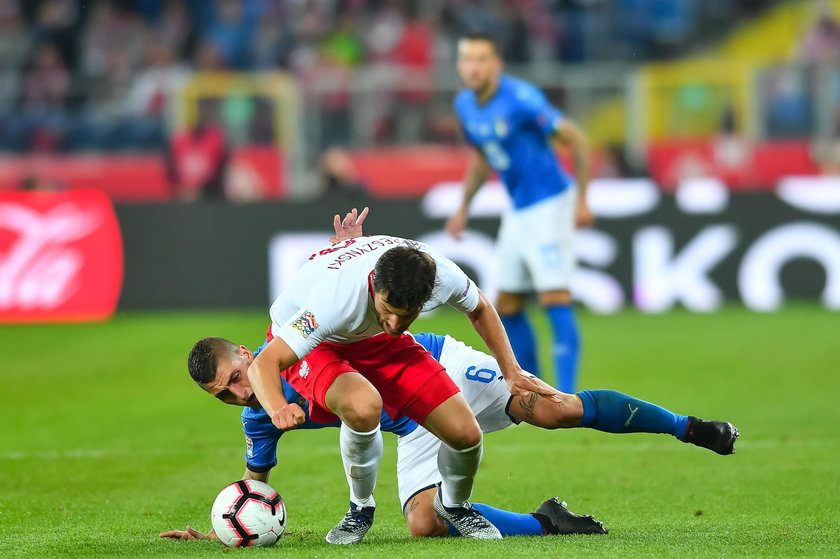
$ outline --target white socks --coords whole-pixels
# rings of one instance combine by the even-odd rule
[[[374,506],[373,493],[376,482],[378,468],[383,452],[383,444],[379,425],[373,430],[369,432],[357,432],[342,423],[340,429],[340,448],[346,476],[351,490],[351,500],[358,506]]]
[[[442,477],[441,500],[443,505],[450,508],[463,506],[469,499],[471,493],[476,472],[480,463],[482,454],[482,443],[480,442],[473,447],[459,451],[453,449],[442,441],[438,455],[438,468]]]

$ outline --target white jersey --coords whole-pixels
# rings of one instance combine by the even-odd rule
[[[476,286],[457,265],[426,244],[396,237],[379,235],[350,239],[312,255],[307,263],[302,266],[290,286],[280,294],[270,308],[273,336],[282,338],[300,359],[324,341],[348,345],[383,332],[373,305],[371,275],[378,260],[388,249],[400,246],[411,246],[429,254],[435,260],[437,268],[436,282],[432,296],[422,310],[427,311],[445,304],[465,313],[476,309],[480,296]]]

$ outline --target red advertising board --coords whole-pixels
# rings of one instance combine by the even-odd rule
[[[120,229],[110,200],[104,192],[96,190],[78,190],[67,192],[0,192],[0,322],[70,322],[106,319],[113,314],[120,294],[123,276],[123,249]]]
[[[752,143],[735,139],[722,138],[717,140],[667,140],[652,144],[647,151],[651,177],[666,191],[674,191],[682,179],[697,177],[718,177],[732,190],[772,190],[784,176],[813,176],[821,173],[812,157],[809,143],[802,141]]]
[[[167,202],[173,199],[173,188],[170,182],[163,157],[159,155],[27,155],[15,157],[0,157],[0,192],[19,190],[27,180],[38,179],[59,190],[95,189],[103,191],[115,202]],[[231,151],[225,182],[231,199],[273,199],[282,197],[285,193],[283,158],[276,148],[269,146],[247,146]]]

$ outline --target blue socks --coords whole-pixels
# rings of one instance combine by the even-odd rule
[[[531,514],[516,513],[498,509],[488,505],[479,503],[472,503],[472,506],[477,510],[489,521],[498,528],[501,534],[504,536],[546,535],[539,521]],[[449,536],[460,536],[460,532],[450,524],[449,529]]]
[[[500,317],[508,337],[517,360],[523,369],[539,377],[535,335],[523,310],[518,313],[513,315],[504,315]]]
[[[562,392],[571,393],[575,392],[579,355],[579,336],[572,306],[559,305],[544,308],[551,324],[553,337],[552,350],[557,381],[556,385]],[[523,310],[516,314],[500,316],[518,362],[525,370],[540,377],[535,334]]]
[[[579,336],[572,306],[563,305],[549,306],[545,309],[552,327],[553,341],[552,347],[555,370],[557,377],[557,388],[566,393],[575,393],[579,353]]]
[[[670,434],[680,440],[684,440],[688,424],[688,417],[676,414],[659,406],[624,394],[613,390],[602,390],[586,390],[578,393],[583,403],[583,416],[580,426],[612,433],[628,433],[637,432]]]

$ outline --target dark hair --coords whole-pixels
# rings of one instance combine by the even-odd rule
[[[477,41],[481,41],[489,43],[492,47],[496,55],[500,55],[501,53],[497,38],[492,33],[481,30],[474,30],[463,33],[458,40]]]
[[[415,248],[407,246],[400,246],[387,250],[378,261],[375,267],[373,279],[373,286],[376,292],[386,292],[387,303],[395,308],[413,310],[421,308],[431,297],[436,282],[436,263],[431,256]]]
[[[215,377],[219,358],[228,355],[233,355],[236,351],[236,347],[233,343],[226,339],[218,337],[207,337],[198,341],[193,347],[188,357],[188,369],[191,377],[196,383],[203,384],[207,384],[213,381]]]

